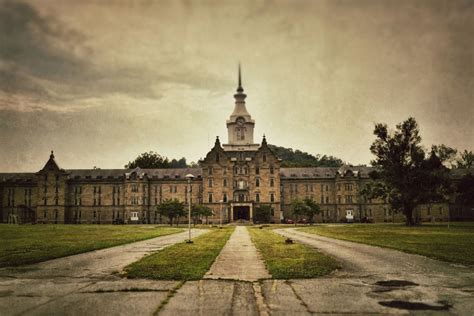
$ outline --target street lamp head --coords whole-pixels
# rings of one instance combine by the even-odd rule
[[[193,180],[195,176],[192,174],[188,174],[184,177],[189,180]]]

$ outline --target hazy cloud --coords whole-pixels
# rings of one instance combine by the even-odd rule
[[[470,0],[329,0],[307,1],[272,0],[264,1],[110,1],[90,0],[78,1],[46,0],[0,1],[0,170],[37,170],[39,157],[54,149],[61,164],[66,168],[120,167],[140,152],[154,150],[171,157],[187,157],[190,161],[203,157],[217,134],[226,142],[225,120],[233,109],[237,61],[242,62],[248,110],[256,121],[255,141],[260,141],[264,132],[271,143],[303,150],[316,154],[331,154],[353,163],[369,163],[374,122],[384,122],[392,126],[410,116],[417,118],[425,145],[444,143],[460,149],[471,149],[474,136],[474,5]]]

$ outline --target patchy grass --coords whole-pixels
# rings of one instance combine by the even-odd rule
[[[201,279],[208,270],[226,243],[234,229],[232,226],[220,229],[213,229],[210,232],[195,238],[193,244],[181,243],[170,246],[137,262],[133,263],[125,268],[126,276],[130,278],[143,278],[173,280],[196,280]]]
[[[410,253],[418,254],[445,261],[473,265],[474,263],[474,223],[451,223],[449,230],[446,224],[425,224],[415,227],[408,227],[402,224],[361,224],[339,225],[320,225],[299,229],[299,230],[324,236],[378,246],[386,247],[395,249]]]
[[[312,278],[325,275],[338,268],[337,262],[333,259],[305,245],[297,243],[289,244],[285,244],[285,238],[272,231],[271,227],[267,229],[250,228],[249,230],[252,240],[262,255],[267,267],[273,278],[278,279],[303,278]]]
[[[125,226],[111,225],[10,225],[2,224],[0,227],[0,267],[12,266],[16,266],[35,263],[47,260],[128,243],[184,231],[181,229],[164,227],[146,226],[133,226],[129,225]]]

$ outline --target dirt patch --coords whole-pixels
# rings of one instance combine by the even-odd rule
[[[379,302],[380,305],[393,308],[409,310],[427,310],[440,311],[449,310],[452,306],[452,305],[446,302],[438,302],[438,304],[434,305],[421,302],[414,302],[398,300],[394,300],[390,301],[385,301]]]

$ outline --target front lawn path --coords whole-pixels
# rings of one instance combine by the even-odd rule
[[[267,279],[272,277],[267,270],[256,247],[252,242],[246,226],[237,226],[234,232],[212,266],[208,273],[206,273],[205,278],[210,279],[227,279],[247,281],[256,281],[260,279]]]

